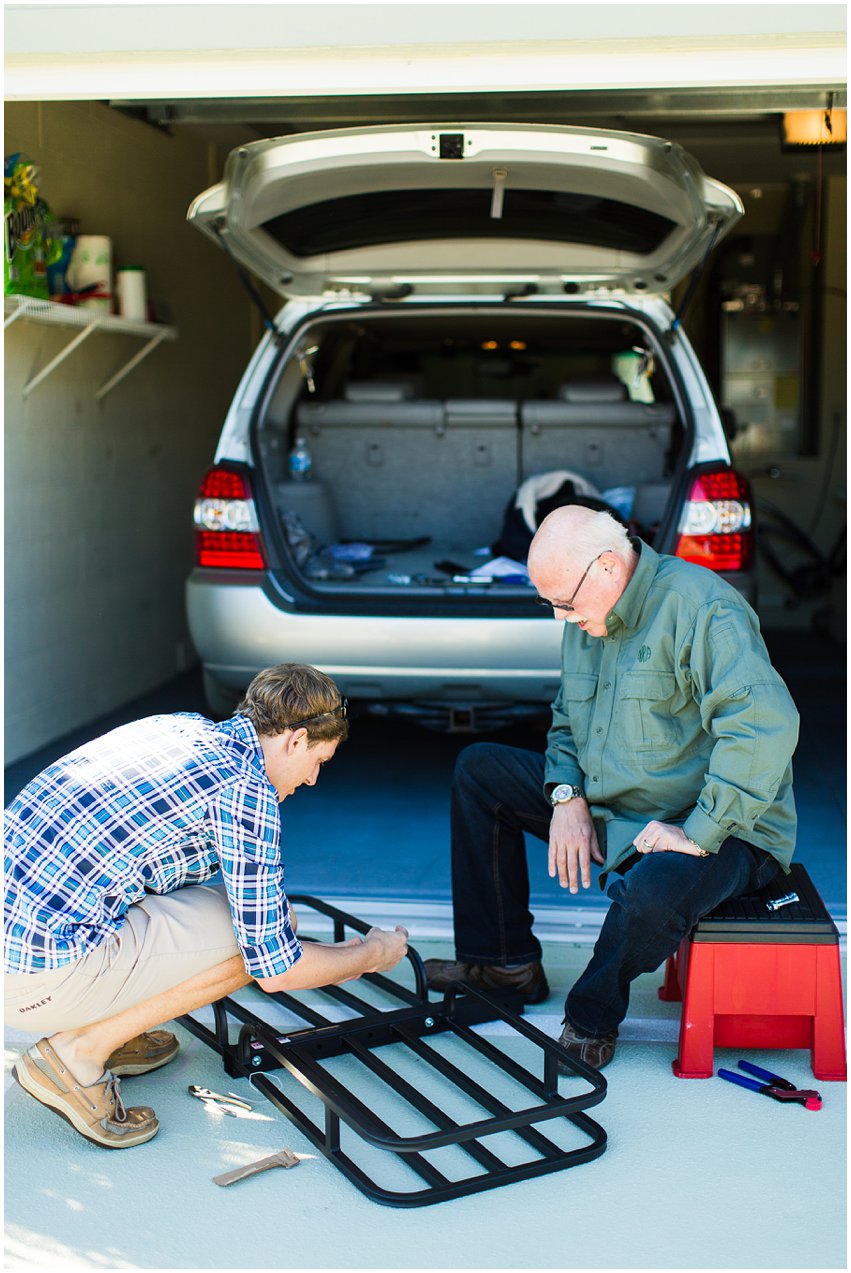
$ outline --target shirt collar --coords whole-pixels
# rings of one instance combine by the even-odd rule
[[[614,616],[627,628],[635,628],[639,623],[644,604],[656,574],[660,562],[659,554],[646,544],[632,537],[630,542],[639,555],[637,564],[629,583],[611,611],[610,618]]]
[[[263,776],[267,778],[264,759],[257,732],[253,723],[247,716],[237,715],[216,724],[216,730],[226,736],[229,744],[238,752],[242,754]]]

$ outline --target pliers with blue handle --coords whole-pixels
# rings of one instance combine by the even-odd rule
[[[775,1074],[745,1060],[740,1060],[737,1067],[749,1074],[754,1075],[755,1079],[724,1068],[718,1070],[718,1076],[731,1082],[784,1103],[799,1103],[809,1110],[818,1110],[822,1108],[822,1099],[820,1093],[814,1090],[799,1089],[791,1082]]]

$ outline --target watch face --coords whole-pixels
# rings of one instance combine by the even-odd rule
[[[551,798],[553,803],[560,803],[575,797],[578,791],[574,786],[566,784],[561,784],[554,788]]]

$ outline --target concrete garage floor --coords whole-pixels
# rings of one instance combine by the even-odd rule
[[[825,1105],[818,1114],[776,1103],[718,1080],[680,1081],[672,1077],[679,1007],[657,1000],[658,972],[637,982],[604,1102],[591,1112],[609,1133],[604,1157],[574,1169],[416,1211],[381,1207],[362,1196],[247,1081],[227,1078],[216,1055],[178,1025],[183,1051],[166,1070],[125,1082],[127,1101],[154,1105],[163,1127],[155,1140],[133,1151],[112,1154],[89,1144],[27,1096],[8,1077],[9,1066],[34,1037],[6,1030],[6,1267],[119,1268],[845,1268],[845,1084],[814,1083],[805,1051],[748,1052],[748,1058],[804,1086],[819,1086]],[[284,806],[289,888],[316,894],[379,923],[407,922],[422,957],[452,953],[448,869],[448,785],[454,756],[465,742],[363,719],[315,791],[301,790]],[[845,934],[844,651],[803,634],[784,634],[769,642],[803,714],[802,740],[795,763],[800,818],[799,855]],[[549,1035],[558,1035],[563,996],[587,958],[606,903],[596,888],[571,902],[546,877],[542,844],[529,844],[534,903],[552,994],[527,1017]],[[191,676],[6,770],[6,800],[51,759],[119,722],[156,711],[203,710],[197,676]],[[288,1145],[305,1156],[296,1170],[268,1172],[222,1191],[210,1177]],[[254,1105],[249,1118],[230,1118],[188,1097],[187,1083],[238,1093]],[[735,1066],[739,1054],[718,1050],[715,1065]],[[259,991],[242,992],[261,1010]],[[511,740],[539,746],[541,735]]]

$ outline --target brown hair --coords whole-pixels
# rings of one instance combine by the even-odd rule
[[[236,713],[250,718],[259,735],[273,736],[282,733],[296,722],[301,722],[306,730],[310,747],[322,741],[345,740],[348,735],[348,723],[341,710],[343,701],[335,682],[329,677],[311,666],[298,664],[279,664],[262,671],[253,679],[236,709]]]

